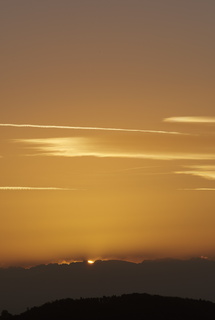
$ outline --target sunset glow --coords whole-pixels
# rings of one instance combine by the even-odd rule
[[[215,203],[214,199],[215,183],[215,103],[214,84],[215,74],[214,59],[215,1],[173,0],[106,0],[76,0],[16,1],[0,1],[1,21],[1,43],[0,146],[0,266],[23,266],[73,261],[87,261],[92,264],[97,260],[127,260],[137,262],[149,259],[206,257],[215,259]]]

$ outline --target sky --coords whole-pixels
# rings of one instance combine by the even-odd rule
[[[214,93],[215,71],[214,56],[215,4],[213,0],[13,0],[0,1],[0,37],[1,41],[0,88],[0,265],[33,265],[42,263],[104,259],[120,259],[132,261],[141,261],[145,259],[206,257],[215,259],[215,200],[215,111],[215,97]]]

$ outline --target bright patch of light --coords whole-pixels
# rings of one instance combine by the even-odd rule
[[[88,260],[88,262],[87,260],[88,264],[94,264],[94,261],[92,260]]]

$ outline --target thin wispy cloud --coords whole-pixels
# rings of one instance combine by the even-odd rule
[[[184,166],[184,168],[193,169],[191,170],[195,170],[199,171],[197,170],[204,171],[215,171],[215,165],[192,165],[190,166]]]
[[[175,174],[178,174],[187,175],[199,177],[207,180],[211,180],[211,181],[215,180],[215,166],[213,165],[194,165],[190,166],[185,166],[185,168],[193,169],[191,170],[176,171]],[[182,190],[201,191],[215,191],[215,188],[199,187],[195,188],[190,188],[180,189]]]
[[[37,153],[32,155],[52,156],[71,157],[94,157],[103,158],[107,157],[114,158],[131,158],[142,159],[165,160],[215,160],[215,154],[194,153],[160,152],[148,152],[144,150],[133,151],[120,149],[114,149],[110,146],[105,147],[102,143],[95,142],[91,139],[79,137],[71,137],[67,138],[55,138],[33,139],[18,139],[13,141],[17,142],[22,143],[30,145],[30,148],[37,151]]]
[[[191,191],[215,191],[215,188],[186,188],[182,189],[178,189],[180,190]]]
[[[1,188],[0,186],[0,190],[5,191],[76,191],[79,189],[66,188],[50,187],[31,187],[15,186],[2,186]]]
[[[193,190],[200,191],[215,191],[215,188],[197,188]]]
[[[115,171],[117,172],[120,172],[133,171],[145,169],[149,169],[160,168],[160,166],[140,166],[142,167],[137,167],[127,168],[119,170]]]
[[[164,120],[162,121],[166,122],[183,123],[215,123],[215,117],[206,117],[190,116],[189,117],[185,116],[186,117],[174,117],[164,118]]]
[[[215,180],[215,169],[214,171],[210,171],[206,170],[207,171],[201,171],[194,170],[190,171],[177,171],[174,173],[179,174],[180,174],[196,176],[209,180]]]
[[[131,132],[148,133],[163,134],[180,135],[184,135],[184,133],[177,132],[173,131],[153,130],[134,129],[120,128],[113,128],[99,127],[71,126],[51,125],[47,125],[27,124],[0,124],[0,127],[6,127],[25,128],[33,128],[50,129],[79,130],[87,130],[106,131],[110,131],[127,132]]]

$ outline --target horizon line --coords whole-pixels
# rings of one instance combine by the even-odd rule
[[[113,261],[137,264],[141,264],[148,261],[152,262],[163,261],[188,261],[199,260],[214,261],[215,263],[215,258],[211,258],[206,256],[201,255],[203,256],[196,256],[184,258],[168,257],[158,258],[146,259],[146,258],[139,261],[135,261],[131,259],[121,259],[116,258],[104,259],[100,258],[94,259],[82,259],[78,260],[62,259],[56,261],[50,260],[50,262],[45,262],[42,261],[37,263],[32,261],[32,262],[23,261],[23,263],[15,265],[14,263],[8,264],[0,264],[0,269],[5,269],[12,267],[20,267],[24,269],[29,269],[34,268],[40,266],[58,265],[58,266],[75,264],[78,263],[83,263],[89,265],[89,267],[91,267],[97,262],[109,262]],[[89,261],[93,261],[93,264],[89,263]]]

